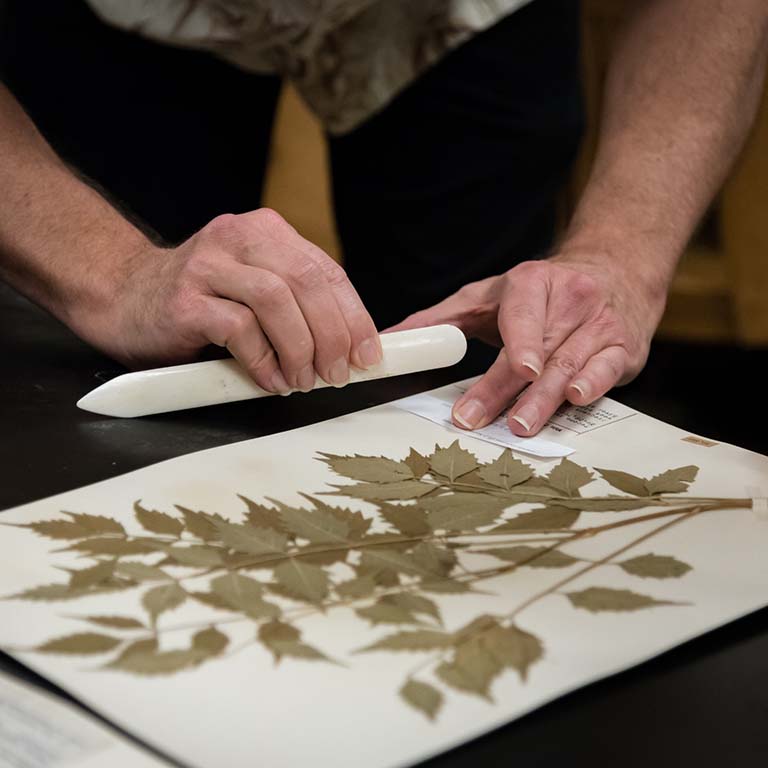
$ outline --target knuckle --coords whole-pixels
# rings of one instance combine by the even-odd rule
[[[592,300],[598,295],[599,291],[597,281],[591,276],[579,272],[572,275],[568,282],[568,289],[573,300],[577,302],[587,302]]]
[[[548,366],[555,369],[563,374],[569,379],[577,375],[580,371],[582,366],[570,355],[553,355],[548,362]]]
[[[293,231],[293,227],[276,211],[268,207],[264,207],[253,212],[252,217],[264,230],[275,236],[283,235],[284,233]]]
[[[227,213],[218,216],[213,219],[206,225],[202,231],[206,236],[214,240],[225,241],[240,238],[243,228],[243,223],[241,217],[235,214]]]
[[[284,304],[291,298],[291,291],[287,284],[278,276],[273,273],[266,271],[262,271],[252,288],[253,293],[259,304],[270,306],[279,306]]]
[[[254,320],[253,315],[247,310],[243,309],[242,311],[235,311],[230,314],[225,322],[226,344],[228,344],[235,340],[240,338],[249,331],[253,324]]]
[[[325,280],[322,270],[311,258],[306,258],[300,260],[292,267],[289,278],[296,287],[304,291],[309,291],[314,290],[322,286]]]

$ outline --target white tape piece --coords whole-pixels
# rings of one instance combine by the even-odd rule
[[[746,489],[746,493],[752,497],[752,509],[756,518],[762,521],[768,522],[768,497],[763,495],[763,489],[753,486],[748,486]]]
[[[509,429],[504,414],[486,427],[471,431],[464,430],[457,427],[451,422],[452,401],[426,394],[419,394],[391,403],[401,409],[440,425],[451,431],[542,458],[561,458],[571,455],[576,450],[572,447],[535,437],[525,438],[514,435]]]

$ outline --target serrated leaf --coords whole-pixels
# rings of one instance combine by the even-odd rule
[[[188,593],[190,597],[210,607],[222,610],[231,611],[232,607],[224,598],[219,595],[212,592],[197,591],[193,591]]]
[[[473,591],[470,584],[451,578],[437,580],[422,580],[420,584],[421,591],[440,594],[462,594]]]
[[[186,595],[183,589],[177,583],[173,582],[155,587],[146,592],[142,598],[142,604],[150,616],[152,623],[156,623],[158,617],[163,613],[174,609],[182,604],[186,600]]]
[[[336,584],[335,587],[338,594],[342,597],[359,598],[366,597],[375,591],[376,584],[371,575],[354,577],[347,581]]]
[[[229,637],[214,627],[211,627],[204,630],[199,631],[193,636],[192,643],[192,648],[203,653],[208,656],[215,656],[220,654],[225,650],[229,643]]]
[[[42,653],[85,655],[106,653],[121,644],[122,639],[91,632],[83,632],[52,639],[34,649]]]
[[[286,553],[288,540],[286,535],[269,528],[260,528],[245,524],[235,524],[227,522],[216,522],[215,524],[224,545],[238,552],[255,555],[277,555]]]
[[[178,510],[182,513],[186,530],[192,535],[205,541],[213,541],[218,540],[219,536],[213,520],[217,519],[223,522],[225,520],[218,516],[192,510],[179,505],[175,505]]]
[[[596,468],[594,469],[613,487],[625,493],[640,497],[649,495],[645,480],[643,478],[621,471]]]
[[[501,672],[503,668],[497,659],[482,642],[470,640],[458,647],[452,661],[440,664],[436,670],[436,675],[448,685],[455,689],[475,694],[490,700],[489,689],[492,682]]]
[[[447,648],[453,646],[453,636],[447,633],[430,630],[417,630],[415,631],[402,631],[386,636],[375,642],[356,651],[358,653],[381,650],[388,651],[410,651],[417,652]]]
[[[442,624],[442,618],[438,607],[432,600],[412,592],[403,592],[399,593],[386,595],[381,598],[381,602],[398,606],[403,608],[415,614],[420,614],[429,616],[435,619],[438,623]]]
[[[436,488],[434,484],[414,479],[390,483],[359,483],[354,485],[332,486],[338,490],[323,495],[345,496],[370,501],[384,501],[417,499]]]
[[[90,587],[101,583],[111,578],[115,571],[115,561],[110,560],[108,561],[101,561],[90,567],[78,570],[70,571],[70,586],[74,589],[81,589]]]
[[[66,551],[79,551],[93,556],[104,555],[109,555],[118,557],[153,553],[158,551],[158,546],[154,543],[138,539],[131,540],[114,538],[92,538],[80,541],[66,548]]]
[[[140,621],[134,618],[119,616],[88,616],[82,618],[82,620],[100,626],[111,628],[128,630],[133,629],[146,629],[145,625]]]
[[[478,471],[478,476],[484,481],[501,489],[508,490],[531,478],[533,474],[532,467],[515,458],[509,449],[505,449],[498,458],[489,464],[482,466]]]
[[[307,660],[329,660],[327,656],[313,647],[301,642],[301,632],[290,624],[275,620],[261,625],[258,631],[258,638],[274,656],[276,664],[285,656]]]
[[[574,496],[578,495],[579,489],[592,481],[593,477],[592,473],[585,468],[575,463],[567,458],[563,458],[559,464],[554,467],[546,477],[549,484],[561,491],[567,496]]]
[[[671,556],[656,555],[651,553],[633,558],[617,563],[624,571],[632,575],[644,578],[654,578],[658,579],[679,578],[693,569],[690,565]]]
[[[329,587],[329,579],[327,573],[321,568],[315,565],[303,562],[295,558],[291,558],[274,569],[274,575],[277,582],[294,599],[304,600],[314,603],[319,603],[328,595]]]
[[[171,577],[157,567],[138,562],[124,562],[117,565],[117,571],[120,575],[138,582],[151,581],[170,581]]]
[[[580,497],[569,499],[558,499],[557,505],[564,508],[583,511],[596,512],[610,512],[625,511],[641,509],[649,505],[648,501],[643,499],[624,496],[609,496],[605,497],[588,498]]]
[[[688,490],[688,485],[695,480],[699,470],[697,466],[690,465],[669,470],[653,477],[646,481],[646,485],[651,495],[683,492]]]
[[[90,535],[89,528],[69,520],[50,520],[16,525],[15,527],[25,528],[33,531],[39,535],[52,539],[67,540],[71,540],[83,538]]]
[[[334,472],[342,476],[354,480],[373,483],[389,483],[413,479],[413,472],[406,463],[384,457],[366,456],[340,456],[322,453],[324,460]]]
[[[237,495],[247,506],[246,518],[251,526],[258,528],[267,528],[283,534],[287,533],[278,509],[260,504],[243,495]]]
[[[206,653],[198,649],[188,649],[160,652],[148,650],[144,651],[136,650],[128,655],[119,658],[107,665],[110,668],[135,674],[152,676],[173,674],[198,666],[209,657]]]
[[[360,540],[366,534],[372,523],[371,519],[366,517],[361,513],[347,508],[332,506],[317,498],[301,492],[301,495],[312,503],[318,510],[333,515],[336,519],[345,523],[348,529],[347,538],[352,541]]]
[[[231,610],[240,611],[252,618],[267,618],[279,615],[280,611],[279,607],[263,599],[264,585],[255,579],[235,573],[230,573],[218,577],[212,580],[210,586],[214,594],[222,598]]]
[[[490,532],[504,532],[515,533],[536,530],[560,530],[569,528],[574,525],[580,515],[580,511],[557,506],[552,506],[533,510],[529,512],[520,514],[496,527]]]
[[[134,512],[137,519],[141,526],[146,530],[155,533],[164,535],[179,536],[183,530],[184,524],[176,518],[161,512],[144,508],[138,500],[134,504]]]
[[[310,544],[299,548],[296,554],[304,562],[323,567],[346,561],[351,551],[354,551],[349,547],[328,545],[326,544]],[[279,564],[277,562],[272,564],[275,566]]]
[[[419,622],[412,612],[400,606],[385,602],[379,601],[375,605],[369,606],[357,609],[356,614],[362,618],[371,621],[374,626],[378,624],[418,624]]]
[[[349,528],[347,524],[330,513],[319,509],[294,508],[275,501],[270,500],[277,505],[284,528],[294,535],[308,540],[313,543],[320,544],[349,544],[348,537]]]
[[[526,681],[529,667],[543,657],[543,647],[539,639],[534,635],[514,626],[507,627],[495,626],[482,635],[481,643],[491,654],[501,666],[515,669],[519,674],[522,680]]]
[[[425,511],[415,505],[400,505],[381,503],[379,507],[379,513],[382,518],[405,536],[418,537],[428,534],[431,530],[427,524]]]
[[[580,561],[567,554],[546,546],[535,547],[524,545],[502,547],[478,551],[479,554],[491,555],[505,561],[536,568],[557,568],[568,567]]]
[[[455,493],[422,500],[420,506],[427,510],[427,523],[434,530],[461,531],[474,531],[481,527],[492,524],[510,502],[502,498],[470,493]]]
[[[428,684],[420,681],[408,680],[401,688],[399,692],[404,701],[427,716],[430,720],[434,720],[443,703],[443,697],[439,690]]]
[[[96,586],[88,588],[73,589],[69,584],[49,584],[31,588],[19,593],[7,597],[4,599],[15,599],[33,601],[54,601],[71,600],[86,596],[111,592],[134,587],[134,582],[113,579]]]
[[[408,457],[403,461],[410,469],[415,478],[420,478],[429,471],[429,462],[426,457],[419,453],[415,449],[411,448]]]
[[[628,590],[603,587],[591,587],[584,590],[566,593],[567,597],[575,607],[584,609],[593,612],[627,612],[657,606],[676,604],[669,601],[659,601],[652,597]]]
[[[367,548],[362,551],[360,562],[360,569],[365,573],[375,572],[381,570],[387,570],[405,574],[426,577],[434,576],[433,572],[429,571],[410,557],[395,550],[383,548]]]
[[[120,534],[125,535],[125,530],[122,524],[115,520],[104,516],[81,513],[63,512],[71,518],[73,522],[87,529],[91,535],[108,534]]]
[[[221,551],[215,547],[200,545],[192,545],[190,546],[177,546],[165,548],[165,551],[172,560],[181,565],[196,567],[215,567],[221,565],[223,561]]]
[[[437,576],[447,576],[457,564],[457,558],[455,552],[446,548],[437,546],[430,542],[421,542],[412,551],[409,555],[410,558],[422,571],[421,575],[424,576],[424,572]]]
[[[479,465],[475,456],[469,451],[460,447],[458,439],[445,449],[435,446],[434,452],[428,458],[430,471],[447,478],[452,483],[462,476],[478,468]]]

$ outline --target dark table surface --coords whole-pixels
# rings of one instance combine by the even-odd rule
[[[60,325],[0,284],[0,510],[121,474],[181,454],[290,429],[398,398],[480,372],[490,352],[479,346],[457,368],[302,395],[248,402],[135,420],[109,419],[77,410],[75,400],[100,383],[122,372],[119,366],[87,347]],[[622,766],[763,765],[768,757],[768,608],[678,648],[651,662],[571,694],[507,726],[424,764],[432,768],[454,768],[479,765],[558,766],[617,763]],[[612,395],[628,405],[692,431],[768,453],[763,385],[756,371],[765,370],[768,354],[707,346],[692,347],[667,343],[655,345],[647,368],[634,384]],[[52,690],[57,689],[0,653],[0,668]]]

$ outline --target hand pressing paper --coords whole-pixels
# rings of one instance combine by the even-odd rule
[[[252,766],[254,754],[269,767],[312,764],[381,768],[412,764],[499,726],[560,695],[630,666],[768,604],[768,527],[752,497],[766,493],[768,458],[730,446],[709,443],[639,413],[566,438],[578,447],[573,457],[541,459],[455,432],[390,404],[272,436],[193,454],[3,513],[0,543],[0,646],[157,749],[195,767]],[[444,400],[451,389],[429,393]]]

